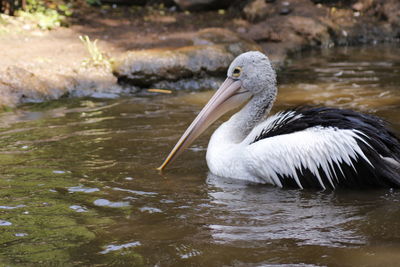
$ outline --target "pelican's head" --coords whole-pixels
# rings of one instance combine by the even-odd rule
[[[260,93],[276,93],[276,75],[267,56],[262,53],[258,51],[251,51],[242,54],[235,58],[232,62],[228,70],[227,75],[228,79],[236,80],[241,82],[241,86],[242,90],[248,90],[252,95],[256,95]]]
[[[267,56],[260,52],[256,51],[251,51],[242,54],[235,58],[229,67],[227,74],[227,78],[202,110],[188,128],[177,143],[164,162],[158,169],[162,170],[172,161],[217,119],[227,112],[241,105],[254,96],[263,95],[263,98],[274,99],[276,94],[276,75]]]

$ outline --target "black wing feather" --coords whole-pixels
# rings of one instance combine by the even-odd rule
[[[334,186],[358,188],[371,187],[400,187],[400,140],[390,128],[387,122],[380,118],[372,115],[356,112],[351,110],[322,107],[313,108],[301,107],[281,113],[286,114],[290,112],[296,115],[302,115],[295,119],[291,119],[294,115],[280,121],[275,121],[273,125],[257,136],[253,142],[279,135],[289,134],[317,126],[324,127],[333,127],[339,129],[348,129],[360,132],[366,137],[360,136],[364,141],[356,140],[369,162],[361,158],[352,161],[354,168],[344,163],[338,166],[334,163],[329,170],[337,175],[333,177]],[[313,173],[309,170],[304,168],[296,171],[304,188],[320,188],[321,186]],[[297,187],[293,177],[279,176],[283,186],[290,187]],[[323,170],[319,167],[319,172],[321,179],[326,187],[332,187],[329,179]],[[393,158],[395,161],[399,162],[399,166],[390,164],[383,158]]]

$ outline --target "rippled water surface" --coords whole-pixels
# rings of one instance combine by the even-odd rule
[[[211,92],[164,95],[143,95],[114,100],[78,99],[26,106],[16,111],[0,114],[0,266],[11,266],[226,266],[398,266],[400,259],[400,194],[399,190],[337,191],[282,190],[274,187],[241,184],[208,175],[205,152],[210,131],[176,161],[166,173],[160,174],[155,169],[161,162],[187,126],[210,96]],[[393,46],[378,46],[363,48],[341,48],[304,54],[295,57],[287,69],[279,73],[280,93],[274,111],[303,104],[336,106],[350,108],[379,115],[391,122],[396,130],[400,131],[400,49]]]

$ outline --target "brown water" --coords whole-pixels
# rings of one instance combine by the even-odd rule
[[[400,266],[400,194],[399,190],[337,191],[283,190],[275,187],[248,185],[214,177],[207,172],[204,153],[211,130],[176,161],[167,172],[161,175],[155,170],[212,92],[183,93],[168,95],[144,95],[114,100],[96,100],[90,99],[68,100],[27,106],[16,111],[0,114],[0,266]],[[382,116],[393,123],[395,129],[400,130],[400,49],[393,46],[379,46],[367,48],[342,48],[302,54],[294,58],[288,68],[279,74],[281,86],[276,110],[307,103],[353,108]]]

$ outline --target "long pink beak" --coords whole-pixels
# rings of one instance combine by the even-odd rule
[[[240,92],[241,82],[228,77],[205,106],[187,129],[181,137],[161,166],[156,169],[162,170],[179,155],[199,136],[214,122],[220,117],[228,111],[237,106],[237,101],[232,97],[243,92]]]

